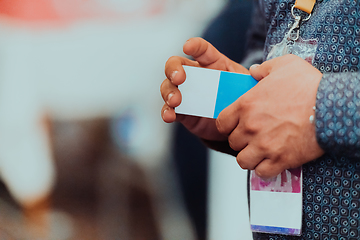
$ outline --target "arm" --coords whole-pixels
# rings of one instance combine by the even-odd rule
[[[346,73],[332,73],[324,74],[320,82],[317,95],[316,106],[316,119],[315,123],[317,140],[320,146],[328,153],[338,156],[345,156],[351,158],[360,158],[360,72],[352,73],[348,72]]]

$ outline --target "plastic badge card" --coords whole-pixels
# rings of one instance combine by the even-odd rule
[[[250,183],[250,219],[252,231],[259,232],[293,235],[300,235],[302,222],[302,168],[287,170],[269,181],[265,181],[256,176],[255,172],[251,170]],[[178,113],[210,118],[216,118],[220,112],[246,92],[256,85],[257,81],[249,75],[193,67],[183,66],[186,73],[186,81],[178,87],[182,95],[182,103],[174,110]]]
[[[252,231],[259,232],[273,233],[291,235],[301,235],[302,217],[302,167],[294,169],[286,170],[276,177],[267,181],[263,180],[256,175],[255,171],[251,171],[250,178],[250,218]]]
[[[175,109],[176,113],[212,118],[216,118],[221,111],[254,86],[256,85],[257,81],[249,75],[216,70],[201,68],[187,66],[183,66],[186,73],[186,80],[183,84],[179,85],[179,89],[182,95],[182,103]]]

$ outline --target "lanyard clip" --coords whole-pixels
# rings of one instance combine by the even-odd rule
[[[294,12],[295,5],[293,5],[291,11],[293,18],[294,16],[295,21],[292,26],[288,32],[286,36],[289,41],[296,41],[299,37],[299,29],[300,23],[302,19],[300,15],[296,15]],[[306,21],[310,19],[311,15],[311,12],[307,17],[302,20],[305,21]],[[296,32],[295,37],[293,33],[295,30]]]
[[[296,30],[296,35],[294,36],[292,35],[293,31],[295,31],[295,29],[299,28],[301,19],[301,16],[295,16],[294,19],[295,17],[295,21],[294,23],[290,29],[287,34],[287,39],[292,41],[296,41],[299,37],[299,30],[300,29]]]

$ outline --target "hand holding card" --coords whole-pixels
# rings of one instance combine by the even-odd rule
[[[165,72],[166,78],[162,83],[160,87],[161,95],[164,101],[164,104],[161,110],[161,116],[164,122],[171,123],[175,121],[179,122],[187,128],[191,133],[204,140],[212,142],[218,147],[220,143],[225,143],[222,145],[227,145],[227,137],[219,133],[215,123],[215,119],[181,114],[176,114],[174,110],[178,108],[182,101],[182,94],[177,87],[183,85],[186,79],[186,74],[183,67],[190,66],[208,69],[215,69],[225,71],[249,74],[248,69],[233,61],[221,53],[213,46],[208,42],[201,38],[191,38],[183,45],[183,52],[194,60],[180,56],[173,56],[168,59],[165,65]],[[229,153],[234,151],[228,146],[224,147],[220,151]],[[206,89],[206,84],[202,84],[200,89],[194,89],[202,92],[202,89]]]

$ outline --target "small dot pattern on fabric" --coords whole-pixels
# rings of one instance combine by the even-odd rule
[[[360,107],[360,75],[359,71],[360,43],[360,0],[317,0],[311,18],[300,26],[300,36],[305,40],[316,39],[318,44],[312,65],[324,73],[319,86],[316,101],[316,114],[315,124],[318,143],[327,152],[324,156],[303,166],[303,215],[302,236],[292,236],[258,233],[253,233],[254,240],[309,240],[313,239],[332,240],[351,240],[360,239]],[[255,20],[255,25],[262,26],[265,21],[266,38],[264,52],[264,60],[273,45],[280,43],[293,20],[291,9],[296,0],[260,0],[257,4],[259,16]]]
[[[336,156],[344,156],[360,159],[360,74],[356,73],[346,72],[347,73],[329,74],[324,74],[323,78],[326,79],[320,83],[317,95],[316,125],[318,142],[322,148],[328,152],[332,152]]]

